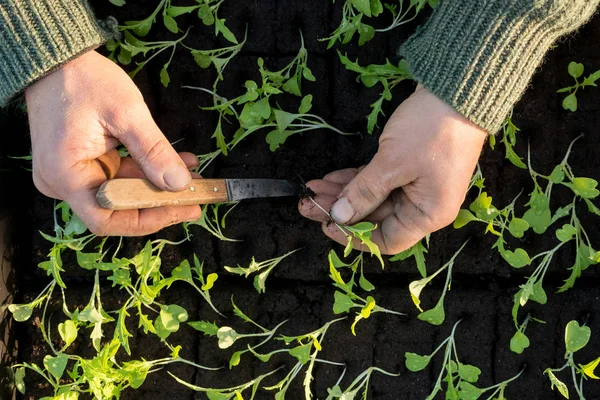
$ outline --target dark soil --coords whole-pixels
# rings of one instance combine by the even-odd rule
[[[455,321],[462,319],[456,336],[461,360],[481,367],[480,386],[487,386],[513,376],[527,366],[521,378],[508,386],[507,398],[524,399],[559,399],[542,373],[545,368],[563,366],[565,324],[574,318],[589,325],[594,333],[589,345],[575,356],[577,361],[584,364],[600,355],[600,269],[590,268],[570,292],[552,294],[568,275],[575,249],[568,245],[558,253],[544,282],[550,297],[546,306],[527,306],[545,325],[531,323],[527,331],[532,346],[522,355],[511,353],[508,345],[514,330],[511,318],[512,297],[532,269],[513,270],[490,248],[495,238],[483,234],[482,225],[455,230],[450,227],[433,234],[426,265],[433,272],[452,256],[468,236],[472,238],[455,265],[452,287],[446,298],[446,322],[438,328],[418,320],[406,286],[419,275],[412,260],[387,264],[383,271],[376,260],[367,257],[366,274],[376,287],[374,296],[382,306],[412,314],[408,320],[380,313],[358,325],[356,338],[350,332],[351,319],[331,326],[319,357],[348,365],[343,387],[370,365],[402,374],[396,378],[374,374],[370,384],[370,399],[424,399],[430,392],[439,372],[439,356],[427,370],[413,374],[404,368],[404,352],[429,353],[448,335]],[[166,247],[162,264],[167,271],[195,253],[204,262],[207,271],[221,274],[212,295],[218,309],[231,310],[230,295],[247,314],[267,327],[288,319],[281,333],[295,335],[312,331],[332,319],[333,288],[328,277],[327,252],[342,249],[322,235],[319,224],[303,219],[297,212],[296,199],[244,201],[230,215],[225,233],[243,242],[221,242],[195,226],[192,240],[176,247]],[[336,53],[317,40],[334,30],[340,18],[341,4],[323,0],[226,1],[219,12],[239,38],[248,25],[248,43],[228,67],[220,90],[226,97],[237,93],[247,79],[257,79],[256,59],[261,56],[272,70],[287,63],[300,46],[298,31],[302,30],[317,83],[305,83],[303,91],[314,95],[313,111],[344,131],[365,131],[368,106],[377,98],[378,90],[365,88],[339,63]],[[600,160],[596,146],[600,140],[600,90],[593,87],[578,93],[580,108],[574,113],[563,111],[557,89],[572,84],[566,68],[571,59],[583,63],[588,73],[600,68],[600,20],[598,16],[576,34],[561,41],[550,53],[514,112],[514,121],[521,129],[516,150],[524,156],[530,142],[534,169],[547,174],[561,161],[571,140],[583,133],[584,137],[575,144],[570,162],[576,175],[600,179]],[[237,147],[227,158],[220,158],[204,172],[205,177],[314,179],[334,170],[366,164],[377,150],[378,129],[374,136],[346,137],[323,131],[292,137],[275,153],[270,152],[262,134],[255,134]],[[28,172],[19,167],[27,164],[4,156],[27,154],[29,148],[25,115],[16,108],[8,110],[0,122],[9,145],[2,147],[2,208],[10,208],[18,247],[13,260],[17,268],[19,302],[32,299],[49,280],[37,266],[50,248],[37,231],[51,232],[53,202],[35,191]],[[211,102],[207,95],[179,88],[183,85],[210,87],[215,77],[214,71],[201,70],[185,50],[179,50],[170,68],[171,84],[165,89],[158,79],[162,59],[151,63],[135,78],[159,126],[171,141],[183,139],[175,148],[200,154],[213,149],[214,114],[198,108]],[[178,365],[150,375],[140,390],[125,392],[124,399],[205,399],[174,381],[166,370],[198,386],[221,387],[239,384],[281,365],[291,367],[289,357],[273,358],[268,366],[246,354],[237,368],[212,373]],[[533,188],[528,173],[507,162],[500,145],[496,151],[486,148],[480,162],[488,192],[499,206],[507,204],[523,189],[526,194]],[[168,340],[183,347],[182,356],[207,366],[225,366],[233,350],[219,351],[215,340],[185,326]],[[341,48],[354,60],[357,56],[362,64],[397,61],[396,49],[415,29],[417,22],[377,38],[360,49],[355,43]],[[228,275],[221,267],[275,257],[297,248],[303,248],[276,268],[267,282],[267,293],[259,296],[250,281]],[[249,330],[235,318],[221,319],[188,287],[175,285],[164,293],[163,303],[175,302],[187,308],[191,320],[204,319]],[[34,319],[16,326],[21,361],[40,363],[48,351]],[[94,274],[79,270],[65,257],[69,307],[83,306],[88,302]],[[169,352],[154,336],[148,337],[131,324],[133,357],[150,359],[167,356]],[[115,15],[120,21],[143,18],[157,1],[130,2],[121,9],[94,0],[99,16]],[[181,26],[193,25],[187,45],[198,48],[216,48],[226,44],[191,15],[178,20]],[[316,397],[323,400],[341,372],[340,367],[318,365],[313,389]],[[532,254],[555,246],[553,233],[527,235],[520,244]],[[127,297],[103,282],[102,296],[106,310],[118,307]],[[581,217],[595,247],[600,247],[600,219],[588,214]],[[51,395],[42,381],[29,374],[27,400]],[[384,107],[387,115],[411,93],[415,85],[407,83],[395,88],[393,101]],[[423,304],[431,308],[441,293],[442,281],[424,291]],[[600,383],[589,380],[584,387],[588,400],[600,399]],[[179,240],[184,236],[182,227],[172,227],[152,236]],[[288,399],[303,399],[302,373],[288,391]],[[81,337],[71,350],[82,355],[93,355],[92,345]],[[124,251],[132,254],[140,249],[148,238],[126,239]],[[572,199],[567,192],[553,192],[553,210]],[[53,302],[50,308],[54,327],[62,318],[61,303]],[[160,39],[172,36],[158,23],[149,38]],[[269,386],[285,376],[282,372],[266,381]],[[19,187],[20,196],[7,196],[12,187]],[[261,391],[257,399],[273,398],[272,393]],[[282,101],[284,107],[297,104],[296,98]]]

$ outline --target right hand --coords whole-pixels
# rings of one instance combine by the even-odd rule
[[[33,179],[36,187],[47,196],[66,201],[91,231],[98,235],[140,236],[155,232],[167,226],[200,218],[201,208],[197,205],[136,210],[113,211],[102,208],[96,201],[97,188],[108,179],[97,158],[116,148],[120,143],[124,144],[133,158],[123,158],[116,177],[145,177],[160,189],[172,191],[179,191],[191,181],[190,169],[197,165],[197,158],[191,153],[177,154],[154,121],[139,90],[125,72],[113,62],[92,50],[67,63],[25,90],[32,143]]]

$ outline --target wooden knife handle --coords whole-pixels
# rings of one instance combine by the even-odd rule
[[[209,204],[227,202],[228,198],[226,183],[224,179],[192,179],[191,183],[179,192],[172,192],[160,190],[146,179],[115,179],[107,180],[99,189],[96,196],[98,201],[102,207],[114,210],[142,209],[166,206],[177,206],[199,204]]]

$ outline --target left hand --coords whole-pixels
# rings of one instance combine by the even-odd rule
[[[379,247],[382,254],[396,254],[412,246],[426,235],[451,224],[454,220],[464,200],[469,183],[487,135],[485,131],[472,123],[426,89],[419,86],[413,95],[401,104],[389,120],[379,140],[379,149],[372,161],[365,167],[339,170],[326,175],[323,179],[310,181],[306,184],[316,194],[314,199],[324,210],[331,210],[331,216],[338,224],[351,225],[363,220],[378,224],[376,229],[371,238]],[[299,204],[300,213],[310,219],[321,222],[324,233],[341,244],[347,244],[346,236],[310,199],[304,198]],[[355,241],[355,248],[366,251],[366,247]]]

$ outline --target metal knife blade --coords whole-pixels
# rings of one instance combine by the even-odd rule
[[[226,179],[227,192],[229,201],[237,201],[245,199],[278,197],[291,196],[301,196],[303,193],[303,187],[298,183],[286,180],[274,179]]]

